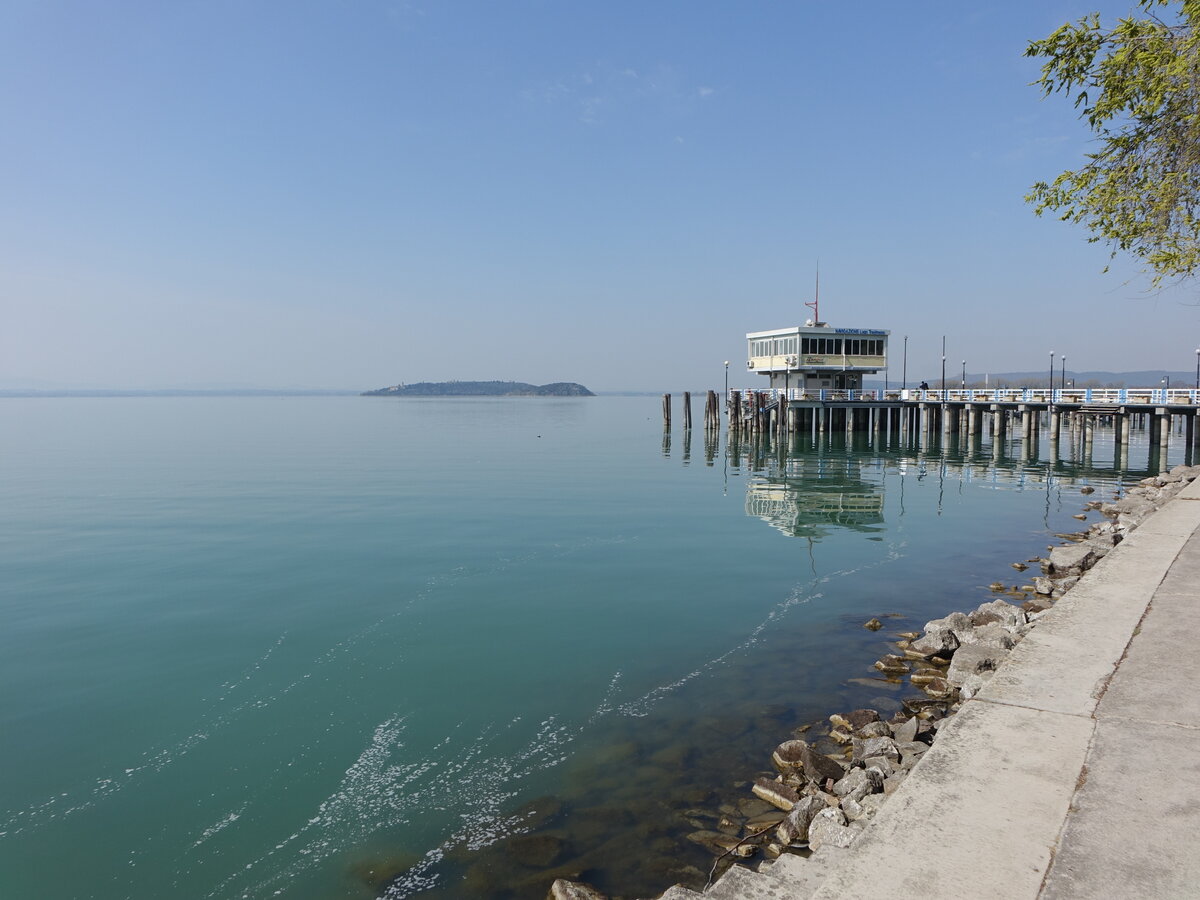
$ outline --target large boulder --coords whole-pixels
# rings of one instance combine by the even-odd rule
[[[960,637],[963,646],[972,645],[981,645],[995,647],[1006,650],[1012,648],[1015,644],[1013,633],[997,622],[993,622],[973,629],[969,632],[963,633]],[[1020,612],[1023,619],[1026,617],[1026,613],[1018,607],[1013,607]]]
[[[810,823],[808,831],[808,839],[811,850],[816,851],[826,845],[844,848],[849,847],[858,833],[846,826],[846,819],[841,810],[834,808],[828,808],[819,812]]]
[[[804,751],[808,749],[808,743],[802,740],[797,739],[783,742],[775,750],[772,755],[772,760],[777,769],[785,774],[797,771],[803,768],[803,761]]]
[[[970,620],[972,625],[977,627],[992,624],[997,624],[1012,628],[1026,623],[1027,617],[1023,610],[1018,606],[1006,602],[1000,599],[981,604],[971,615]],[[963,643],[969,642],[963,639]]]
[[[1048,574],[1055,575],[1081,575],[1089,569],[1097,559],[1095,548],[1087,544],[1083,543],[1052,548],[1047,564]]]
[[[946,680],[952,685],[960,687],[969,675],[975,675],[994,671],[1008,656],[1009,650],[982,644],[963,645],[955,654],[947,671]]]
[[[776,830],[776,836],[779,843],[786,847],[795,842],[808,840],[808,835],[810,824],[817,814],[829,807],[822,797],[809,795],[803,798],[796,804]]]
[[[881,771],[877,769],[851,768],[843,778],[833,785],[833,791],[836,796],[843,798],[849,797],[858,800],[867,795],[878,792],[882,789],[884,777]],[[894,758],[899,759],[899,752]]]
[[[822,784],[827,780],[831,779],[835,781],[843,777],[845,767],[836,760],[817,752],[810,746],[802,753],[803,773],[805,778],[817,784]]]
[[[859,763],[868,758],[879,756],[887,757],[897,761],[901,757],[896,748],[895,741],[890,737],[873,737],[861,740],[857,738],[853,741],[852,764]]]

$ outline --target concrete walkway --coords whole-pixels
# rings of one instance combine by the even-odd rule
[[[1138,527],[1069,591],[1016,648],[978,696],[965,704],[850,850],[825,849],[808,859],[787,855],[754,873],[736,866],[703,896],[714,900],[870,898],[1054,898],[1200,898],[1200,686],[1200,482],[1199,478]],[[663,900],[680,900],[701,895],[674,887]]]

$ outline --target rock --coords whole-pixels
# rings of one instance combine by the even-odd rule
[[[817,814],[829,807],[822,797],[815,796],[806,796],[796,804],[776,830],[776,840],[785,847],[793,843],[808,840],[808,832],[810,824]]]
[[[885,778],[898,769],[898,761],[884,756],[867,757],[863,761],[864,768],[868,769],[875,768],[879,770]]]
[[[916,686],[921,687],[933,680],[943,678],[944,674],[941,669],[932,668],[928,668],[913,673],[910,677],[911,683]]]
[[[901,758],[900,765],[902,769],[909,769],[929,749],[929,745],[917,741],[896,746],[901,753]]]
[[[1027,621],[1025,614],[1019,607],[999,599],[982,604],[970,615],[969,620],[972,626],[977,627],[994,623],[998,623],[1007,627],[1013,627],[1023,624]],[[960,642],[967,643],[960,637]]]
[[[971,699],[976,696],[986,682],[985,676],[978,674],[973,674],[966,677],[960,689],[960,698],[965,701]]]
[[[1095,492],[1095,488],[1089,485],[1090,486],[1085,486],[1080,489],[1080,493],[1085,494],[1090,494]]]
[[[736,807],[740,815],[749,818],[777,812],[774,806],[764,801],[754,798],[743,798],[737,802]]]
[[[874,664],[875,668],[887,674],[904,674],[909,672],[909,666],[904,658],[892,654],[888,654]]]
[[[844,714],[834,714],[829,717],[831,724],[846,731],[855,732],[871,723],[876,722],[880,719],[878,712],[872,709],[858,709]]]
[[[855,739],[853,743],[853,750],[851,760],[852,765],[861,762],[869,757],[882,756],[898,761],[900,755],[896,748],[894,740],[890,737],[876,737],[864,739]]]
[[[503,848],[510,857],[521,865],[533,868],[548,868],[554,866],[564,855],[566,844],[561,838],[546,834],[527,834],[514,837],[504,843]]]
[[[1020,562],[1011,563],[1011,567],[1019,571],[1024,571],[1029,567],[1025,564]]]
[[[959,642],[953,631],[947,628],[939,630],[931,631],[911,643],[906,652],[925,658],[943,655],[950,655],[957,649]]]
[[[980,644],[962,646],[956,653],[947,671],[946,680],[950,685],[961,686],[966,678],[971,675],[994,671],[1008,655],[1008,650]]]
[[[1041,576],[1034,577],[1034,587],[1037,594],[1044,595],[1049,595],[1053,592],[1054,583],[1049,577]]]
[[[818,784],[822,784],[827,780],[831,779],[835,781],[843,777],[845,769],[841,763],[822,754],[809,747],[803,755],[803,773],[806,779]]]
[[[942,700],[951,698],[954,692],[954,688],[950,685],[946,679],[940,678],[936,678],[921,686],[922,690],[932,698]]]
[[[990,624],[980,626],[967,633],[961,635],[962,646],[973,645],[991,646],[1007,650],[1016,645],[1013,634],[1000,624],[995,622]],[[1012,607],[1021,614],[1022,624],[1026,618],[1025,612],[1018,607]]]
[[[755,816],[747,820],[744,825],[745,833],[750,834],[757,833],[770,826],[780,824],[790,813],[785,814],[780,810],[773,808],[773,811]]]
[[[898,743],[905,743],[915,740],[918,730],[918,720],[914,717],[909,717],[893,729],[893,738]]]
[[[847,828],[845,816],[840,809],[827,808],[818,813],[810,825],[808,831],[808,838],[810,847],[813,851],[817,851],[823,846],[831,846],[845,848],[850,846],[854,839],[856,833]]]
[[[571,882],[564,879],[556,879],[552,884],[546,900],[607,900],[606,896],[588,885],[577,882]]]
[[[864,627],[870,630],[875,631],[879,630],[883,627],[883,623],[877,618],[873,618],[864,623]]]
[[[996,592],[1004,592],[1006,589],[1006,585],[1003,583],[998,581],[996,582],[992,582],[989,586],[989,590]]]
[[[847,773],[833,788],[835,795],[842,798],[849,797],[859,800],[868,794],[874,793],[881,789],[884,779],[882,772],[877,769],[852,768]]]
[[[1021,607],[1027,614],[1030,618],[1030,622],[1034,621],[1036,614],[1048,609],[1052,606],[1052,597],[1044,597],[1040,595],[1023,603]]]
[[[796,790],[781,782],[774,781],[764,778],[758,778],[751,789],[756,796],[786,812],[790,811],[801,798]]]
[[[803,765],[803,752],[809,748],[807,742],[798,739],[786,741],[779,745],[772,754],[772,761],[781,772],[786,773],[800,770]]]
[[[720,832],[705,830],[688,833],[685,839],[704,847],[715,855],[722,855],[740,842],[738,837]]]
[[[877,721],[866,724],[855,732],[855,737],[864,739],[875,737],[890,737],[892,733],[891,728],[884,722],[880,721]]]
[[[864,816],[864,810],[861,804],[857,801],[851,798],[846,798],[841,805],[844,815],[851,821],[859,819]]]
[[[1090,568],[1096,558],[1094,548],[1086,544],[1075,544],[1063,547],[1056,547],[1051,551],[1048,561],[1049,574],[1056,575],[1081,575]]]

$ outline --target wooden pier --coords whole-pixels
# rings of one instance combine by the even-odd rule
[[[848,391],[807,391],[799,389],[729,390],[724,408],[730,432],[743,434],[812,435],[865,432],[898,437],[906,442],[925,443],[945,436],[1031,439],[1046,429],[1053,443],[1065,429],[1086,444],[1099,426],[1112,426],[1114,443],[1127,445],[1134,430],[1148,433],[1151,446],[1166,449],[1174,433],[1182,437],[1187,448],[1200,448],[1197,416],[1200,412],[1200,391],[1189,389],[1044,389]],[[705,430],[719,427],[715,392],[709,391],[705,409]],[[671,394],[663,397],[664,426],[670,428]],[[691,428],[690,394],[685,394],[684,414],[685,426]]]

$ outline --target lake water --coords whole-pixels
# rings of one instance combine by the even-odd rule
[[[770,750],[799,724],[861,705],[894,710],[902,693],[870,668],[894,632],[990,599],[989,582],[1023,580],[1008,565],[1043,552],[1054,532],[1076,530],[1086,483],[1103,499],[1148,469],[1149,451],[1139,437],[1124,475],[1114,470],[1111,438],[1102,432],[1089,458],[1065,437],[1054,459],[1048,440],[919,451],[867,442],[797,440],[792,448],[705,446],[703,431],[663,436],[657,398],[398,400],[354,397],[3,399],[0,496],[0,897],[201,898],[544,897],[547,867],[580,874],[616,895],[648,894],[707,869],[712,857],[686,840],[680,809],[748,796],[744,783],[769,765]],[[892,616],[881,633],[861,628],[870,616]],[[522,831],[553,840],[513,845]],[[1183,461],[1179,438],[1168,462]]]

